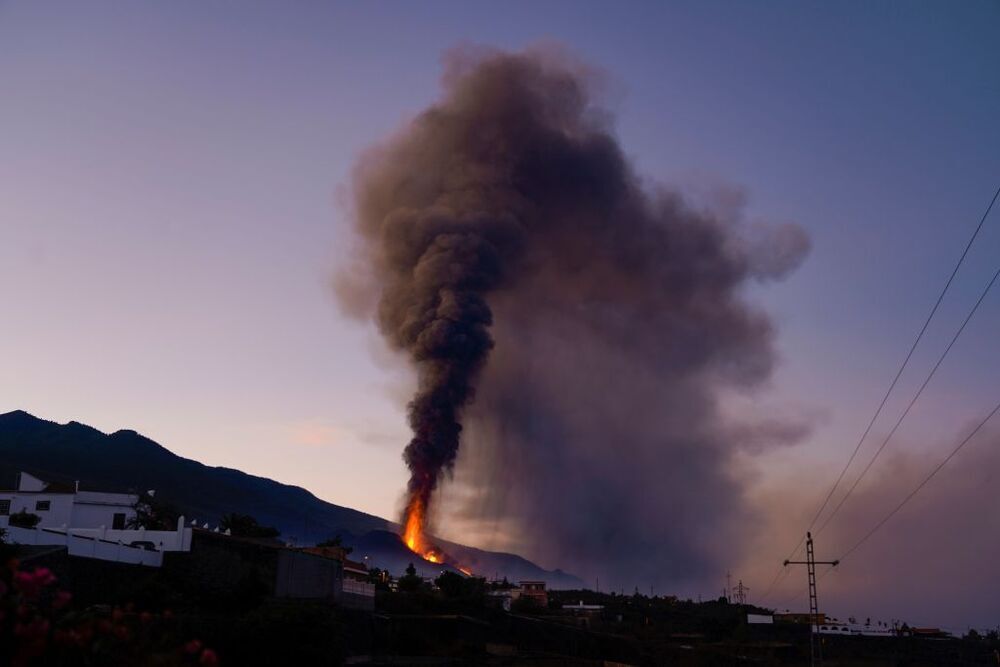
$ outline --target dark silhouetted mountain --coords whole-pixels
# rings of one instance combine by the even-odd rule
[[[107,434],[75,421],[64,424],[43,420],[19,410],[0,415],[0,488],[13,488],[17,472],[24,471],[50,482],[72,483],[79,480],[82,489],[117,491],[156,490],[157,498],[173,504],[189,519],[216,526],[223,515],[233,512],[251,515],[262,525],[278,527],[284,539],[308,545],[338,534],[355,550],[353,558],[369,557],[369,563],[400,574],[411,561],[428,576],[442,567],[422,560],[406,548],[396,535],[397,525],[385,519],[323,501],[306,490],[228,468],[208,466],[176,455],[152,440],[128,429]],[[498,573],[514,581],[521,579],[547,580],[553,587],[579,587],[579,580],[558,570],[548,571],[517,555],[484,551],[439,540],[439,544],[459,562],[482,574]]]
[[[359,534],[372,530],[391,528],[391,524],[384,519],[322,501],[304,489],[223,467],[209,467],[195,461],[177,456],[155,442],[131,430],[105,434],[91,427],[73,421],[63,425],[39,419],[21,410],[0,415],[0,487],[11,488],[18,470],[29,472],[47,481],[70,482],[80,480],[81,488],[115,491],[139,491],[155,489],[158,497],[178,507],[188,518],[216,525],[223,515],[233,511],[254,516],[261,524],[277,527],[286,538],[306,542],[318,541],[338,532]]]

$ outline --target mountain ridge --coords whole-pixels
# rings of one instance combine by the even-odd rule
[[[176,506],[188,519],[217,524],[224,514],[234,512],[252,515],[263,525],[276,526],[284,538],[298,544],[312,544],[337,534],[374,564],[399,574],[412,560],[420,573],[431,575],[441,567],[422,560],[407,549],[397,537],[398,525],[387,519],[322,500],[304,488],[223,466],[210,466],[175,454],[155,441],[129,428],[107,433],[73,420],[64,424],[42,419],[20,409],[0,415],[0,488],[12,488],[17,471],[32,473],[47,481],[69,483],[79,480],[82,488],[112,491],[135,491],[156,489],[158,497]],[[489,551],[441,540],[441,544],[455,558],[485,573],[504,573],[514,579],[542,579],[570,587],[580,580],[559,570],[547,570],[516,554]]]

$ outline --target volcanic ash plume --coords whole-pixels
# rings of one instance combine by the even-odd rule
[[[704,531],[720,527],[739,504],[740,487],[725,473],[726,458],[715,408],[717,390],[727,385],[750,386],[768,377],[772,363],[770,321],[746,305],[739,290],[750,279],[777,278],[798,264],[809,243],[795,226],[744,235],[751,228],[689,208],[675,193],[646,191],[626,161],[610,127],[610,115],[592,102],[592,81],[584,68],[567,59],[534,53],[454,53],[448,61],[443,98],[361,159],[355,173],[356,222],[363,242],[363,259],[345,281],[354,286],[350,298],[372,293],[379,326],[391,345],[406,352],[417,370],[418,390],[408,409],[413,436],[403,455],[411,471],[404,521],[406,542],[421,552],[425,519],[441,480],[454,468],[465,421],[474,431],[465,479],[477,491],[468,511],[482,518],[511,520],[539,554],[580,559],[599,542],[613,537],[656,557],[694,556]],[[664,527],[665,520],[708,521],[704,527]],[[565,553],[537,547],[543,535]]]

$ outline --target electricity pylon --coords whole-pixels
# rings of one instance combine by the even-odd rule
[[[807,561],[796,561],[784,560],[784,567],[793,564],[803,564],[807,566],[809,594],[811,627],[810,636],[810,664],[814,667],[822,664],[822,656],[821,643],[819,635],[819,614],[815,566],[818,564],[835,566],[839,564],[839,560],[829,561],[816,561],[815,557],[813,540],[811,536],[811,532],[807,532],[806,549]]]
[[[747,595],[750,589],[744,586],[741,579],[740,579],[736,588],[736,597],[737,603],[741,605],[746,605]]]

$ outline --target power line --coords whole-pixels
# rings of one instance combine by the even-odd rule
[[[831,513],[826,518],[818,530],[817,535],[829,524],[869,471],[925,389],[928,385],[966,327],[1000,276],[1000,269],[998,269],[993,276],[935,364],[893,427],[883,441],[869,462]]]
[[[788,570],[781,564],[771,582],[767,587],[764,593],[760,598],[761,603],[765,600],[775,588],[781,578],[788,575]],[[788,561],[794,558],[798,553],[806,541],[806,537],[803,536],[794,548],[784,560]]]
[[[882,411],[889,397],[909,362],[914,352],[929,326],[973,244],[1000,194],[1000,185],[996,191],[963,251],[919,332],[874,413],[846,464],[809,525],[808,530],[811,530],[827,505],[856,457],[862,445]]]
[[[932,308],[889,386],[841,472],[807,527],[807,532],[811,530],[827,506],[856,457],[866,438],[883,410],[885,405],[936,313],[974,242],[977,238],[1000,194],[999,185],[992,198],[943,287]],[[765,599],[773,589],[781,575],[780,568],[761,599]],[[806,539],[800,537],[800,541],[786,560],[793,558]]]
[[[993,408],[985,417],[920,483],[892,510],[884,517],[867,533],[849,549],[845,553],[839,560],[843,561],[861,546],[885,524],[937,474],[990,420],[1000,409],[1000,402]]]

